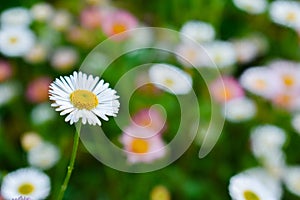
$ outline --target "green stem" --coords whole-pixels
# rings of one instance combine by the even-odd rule
[[[76,131],[74,137],[73,148],[71,157],[70,162],[67,169],[67,173],[63,183],[60,190],[57,200],[62,200],[64,196],[64,194],[67,188],[69,181],[70,178],[73,170],[76,157],[79,142],[80,128],[81,130],[81,125],[80,123],[76,129]]]

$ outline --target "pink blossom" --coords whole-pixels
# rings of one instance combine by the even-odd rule
[[[43,102],[48,100],[48,91],[51,80],[49,77],[41,77],[37,78],[28,84],[30,85],[27,86],[26,94],[27,100],[33,103],[38,103]]]
[[[103,32],[109,37],[114,35],[117,34],[122,33],[126,31],[137,27],[138,26],[138,22],[136,18],[128,12],[121,10],[113,10],[104,14],[102,24],[101,24]],[[120,40],[124,38],[124,35],[121,36],[123,37],[118,37],[117,40]]]
[[[224,76],[221,78],[219,78],[212,82],[209,88],[212,95],[213,99],[217,101],[217,102],[224,103],[230,100],[244,96],[244,92],[239,83],[234,77],[228,76]]]
[[[7,80],[11,77],[13,72],[12,73],[12,68],[10,64],[8,62],[0,60],[0,82],[3,82]]]
[[[99,28],[100,28],[101,24],[101,15],[100,10],[96,7],[90,7],[85,9],[81,12],[80,19],[81,25],[84,27],[92,29]]]

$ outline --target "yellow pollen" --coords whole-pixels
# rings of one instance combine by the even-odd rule
[[[10,36],[9,41],[11,44],[16,44],[18,42],[18,38],[16,37],[11,37]]]
[[[289,12],[286,17],[286,20],[292,22],[296,20],[296,13],[292,12]]]
[[[24,195],[28,195],[32,193],[34,191],[35,187],[30,183],[23,183],[23,184],[19,186],[18,191],[20,194]]]
[[[146,140],[142,139],[133,139],[132,143],[131,144],[131,151],[135,153],[144,153],[148,152],[149,148],[149,144]]]
[[[114,24],[112,30],[113,28],[113,33],[116,34],[121,33],[125,31],[127,30],[125,29],[127,29],[125,25],[119,23],[115,23],[117,24]]]
[[[283,80],[285,85],[288,86],[293,86],[295,82],[295,80],[293,76],[289,75],[285,75],[284,77],[283,75]]]
[[[167,77],[164,81],[165,85],[168,87],[172,87],[174,83],[174,81],[172,79],[168,78]]]
[[[91,110],[95,108],[98,104],[98,99],[96,95],[90,91],[86,90],[77,90],[73,92],[72,92],[70,96],[71,103],[77,108],[81,110],[82,109]]]
[[[226,101],[232,98],[232,93],[230,89],[226,88],[223,90],[222,91],[222,95],[225,101]]]
[[[244,191],[244,194],[245,200],[260,200],[260,198],[253,192],[249,190],[245,190],[247,191]]]

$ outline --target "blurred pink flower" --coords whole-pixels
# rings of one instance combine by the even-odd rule
[[[133,122],[132,126],[138,126],[134,128],[146,129],[145,130],[145,131],[149,129],[149,131],[152,131],[157,134],[159,133],[163,133],[165,130],[166,129],[165,120],[161,113],[161,112],[154,108],[145,108],[147,109],[143,109],[136,113],[133,117]]]
[[[150,135],[154,135],[156,136],[146,138],[144,137],[140,137],[137,135],[141,135],[145,136],[145,134],[149,134],[149,129],[148,132],[140,133],[140,129],[136,129],[136,126],[128,126],[122,135],[119,141],[123,144],[124,148],[127,158],[128,162],[132,163],[143,162],[148,163],[152,162],[157,159],[164,157],[166,154],[166,150],[164,147],[164,143],[162,139],[161,135],[155,135],[155,133],[150,133]],[[135,135],[136,137],[132,136]]]
[[[12,75],[13,71],[11,66],[8,62],[1,60],[0,61],[0,82],[3,82],[9,79]]]
[[[48,77],[41,77],[37,78],[28,84],[30,85],[27,86],[26,94],[27,100],[33,103],[38,103],[43,102],[48,100],[48,94],[49,86],[51,82],[51,79]]]
[[[220,78],[219,78],[212,82],[209,88],[212,95],[213,99],[220,103],[224,103],[230,100],[244,96],[244,92],[238,81],[233,77],[229,76],[224,76]]]
[[[100,11],[99,8],[95,7],[89,7],[83,10],[82,11],[80,17],[80,21],[82,26],[86,28],[93,29],[102,27],[101,26],[101,20],[102,22],[101,16],[102,16]]]
[[[101,25],[102,27],[103,32],[109,37],[126,31],[137,27],[138,26],[138,22],[136,18],[133,15],[126,11],[122,10],[113,10],[109,12],[108,12],[103,15],[103,20]],[[118,37],[117,40],[124,39],[124,35],[123,37]]]
[[[292,111],[300,110],[300,95],[299,90],[297,93],[284,91],[283,92],[278,94],[272,99],[271,99],[273,103],[277,106],[287,110]]]

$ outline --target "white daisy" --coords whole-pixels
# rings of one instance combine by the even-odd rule
[[[248,120],[252,118],[253,118],[256,113],[256,106],[254,102],[251,99],[244,97],[243,98],[239,98],[231,100],[225,104],[223,110],[223,114],[228,121],[235,122],[239,122]]]
[[[45,45],[41,44],[35,44],[24,56],[24,58],[27,62],[35,64],[35,63],[39,63],[45,61],[47,58],[47,49]]]
[[[19,27],[26,27],[31,23],[32,19],[30,12],[26,9],[21,7],[17,7],[15,8],[8,9],[4,11],[3,11],[0,17],[1,25],[2,29],[4,27],[12,27],[10,26]]]
[[[34,20],[44,22],[50,20],[54,13],[54,9],[53,8],[50,4],[43,2],[33,5],[30,11],[32,15]]]
[[[35,42],[35,36],[31,30],[25,28],[21,28],[11,27],[0,30],[0,52],[7,56],[22,56],[26,54],[33,46]]]
[[[292,122],[291,123],[293,127],[299,135],[300,133],[300,113],[296,114],[295,114],[292,119]]]
[[[270,16],[273,22],[298,30],[300,27],[300,2],[295,1],[277,0],[278,1],[273,1],[270,6]]]
[[[78,55],[77,51],[74,50],[76,49],[69,47],[60,47],[56,49],[51,58],[51,64],[55,69],[63,71],[66,70],[68,70],[73,67],[77,63],[78,59]]]
[[[192,79],[190,75],[176,67],[172,65],[168,64],[155,64],[150,67],[149,73],[150,81],[154,84],[159,88],[172,93],[175,94],[186,94],[190,92],[192,88]]]
[[[278,153],[276,152],[280,151],[286,140],[286,136],[284,130],[276,126],[272,125],[264,125],[256,127],[254,130],[251,131],[251,137],[250,135],[251,140],[251,144],[252,150],[255,156],[259,158],[263,158],[267,157],[273,153],[273,152]]]
[[[64,10],[57,10],[59,11],[55,12],[52,18],[51,22],[51,26],[56,30],[60,31],[64,31],[68,30],[72,23],[72,17],[70,13],[68,11]]]
[[[42,139],[36,132],[26,132],[26,134],[25,132],[21,138],[21,144],[24,150],[27,151],[28,151],[42,143],[43,140]]]
[[[28,162],[32,167],[36,167],[41,169],[46,170],[54,166],[58,161],[60,157],[60,153],[58,148],[54,145],[50,143],[46,142],[43,142],[41,143],[35,147],[29,150],[27,160],[28,158]]]
[[[49,195],[50,189],[50,180],[48,176],[44,173],[36,169],[32,168],[22,168],[8,174],[3,178],[2,186],[1,187],[1,194],[4,198],[8,200],[9,199],[18,198],[19,196],[23,196],[30,197],[31,200],[39,200],[44,199]]]
[[[274,71],[269,68],[265,67],[252,67],[244,71],[240,78],[240,82],[243,87],[247,90],[257,95],[259,95],[266,98],[271,98],[275,96],[282,89],[282,85],[280,84],[281,80],[280,79]]]
[[[194,20],[193,20],[185,23],[180,30],[180,32],[183,36],[181,37],[183,41],[186,41],[188,39],[184,37],[187,37],[198,42],[205,42],[214,40],[215,36],[215,31],[211,24],[205,22]]]
[[[292,167],[287,167],[285,171],[284,170],[283,181],[285,184],[287,189],[292,193],[300,197],[300,166],[294,166]]]
[[[8,103],[16,97],[17,97],[20,90],[18,83],[10,81],[10,82],[1,83],[0,86],[0,107]]]
[[[207,43],[204,45],[204,49],[206,50],[208,55],[213,63],[217,65],[217,67],[222,68],[228,67],[233,65],[236,63],[237,59],[237,57],[234,46],[233,45],[231,42],[219,41],[215,41],[213,42]],[[211,62],[207,62],[208,66],[206,67],[215,67],[215,65],[212,65]]]
[[[232,177],[230,180],[229,189],[229,193],[232,199],[235,200],[276,200],[280,197],[276,197],[274,193],[271,191],[269,187],[260,181],[260,178],[256,177],[252,175],[249,175],[242,173]]]
[[[182,64],[183,66],[191,68],[194,66],[195,67],[199,67],[204,66],[207,60],[209,59],[205,51],[200,46],[190,42],[182,42],[176,47],[175,51],[178,62]]]
[[[244,11],[251,14],[259,14],[265,12],[266,9],[268,5],[268,2],[265,0],[233,0],[233,2],[235,5],[235,6]]]
[[[119,96],[116,95],[116,91],[110,88],[108,83],[106,83],[98,77],[94,77],[81,72],[74,72],[73,75],[57,78],[50,86],[49,95],[50,93],[50,100],[53,100],[55,102],[50,106],[57,107],[55,110],[61,112],[60,115],[67,115],[65,121],[71,124],[78,122],[81,117],[83,125],[87,122],[92,125],[102,125],[98,117],[102,119],[107,121],[109,116],[114,116],[118,113],[120,104],[118,100]]]

